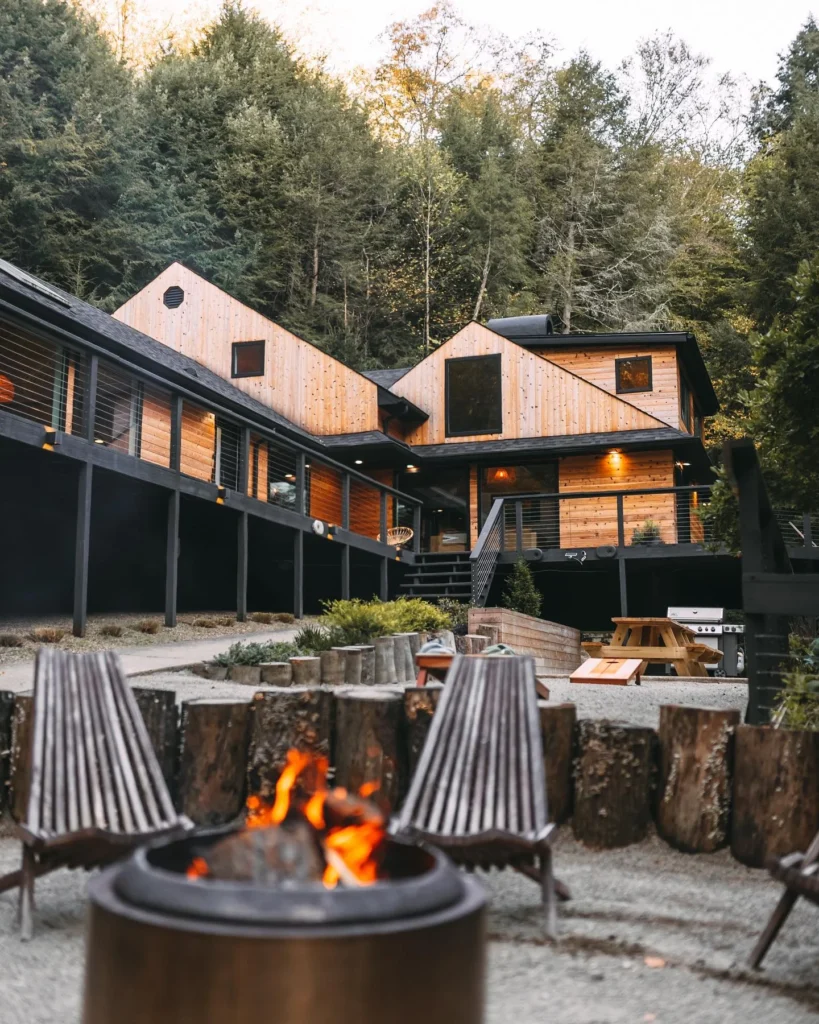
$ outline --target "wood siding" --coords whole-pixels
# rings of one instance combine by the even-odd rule
[[[612,394],[616,394],[616,380],[615,363],[616,359],[650,356],[652,360],[652,390],[648,392],[635,392],[622,396],[631,404],[671,426],[680,429],[678,371],[676,349],[672,346],[643,348],[595,348],[590,350],[538,349],[538,354],[574,373]]]
[[[556,436],[658,427],[666,424],[536,354],[530,352],[476,323],[471,323],[406,374],[393,386],[392,391],[410,400],[429,413],[429,420],[406,436],[407,443],[418,445],[527,437]],[[499,434],[447,437],[445,425],[445,363],[448,358],[497,354],[502,355],[503,429]]]
[[[469,467],[469,502],[470,534],[469,541],[471,549],[476,545],[480,532],[480,512],[479,503],[480,499],[479,484],[479,467],[473,463]]]
[[[146,390],[142,403],[142,416],[140,458],[151,463],[167,467],[170,463],[171,430],[170,402],[168,397],[155,395]]]
[[[674,486],[674,462],[672,451],[643,452],[567,457],[561,461],[559,472],[559,492],[594,491],[602,492],[631,489],[669,487]],[[600,494],[592,498],[560,500],[560,544],[561,548],[618,545],[617,499]],[[637,495],[624,497],[625,543],[631,545],[633,532],[649,519],[659,523],[661,539],[667,543],[676,543],[675,495],[664,495]]]
[[[215,414],[185,401],[182,410],[180,467],[181,473],[206,481],[211,481],[213,477],[215,453],[216,427]]]
[[[240,389],[303,428],[319,435],[378,430],[377,385],[311,344],[283,329],[176,262],[114,313],[114,317],[204,365]],[[265,340],[265,374],[260,377],[231,378],[232,342]],[[175,284],[185,291],[184,301],[177,309],[168,309],[163,302],[164,291]]]

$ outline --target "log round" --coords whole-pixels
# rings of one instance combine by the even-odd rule
[[[375,649],[374,645],[360,645],[361,657],[361,679],[360,681],[362,685],[373,685],[375,681]]]
[[[465,653],[474,655],[482,653],[488,645],[487,638],[481,634],[468,634],[464,637],[466,649]]]
[[[740,724],[736,731],[735,746],[731,852],[738,860],[752,867],[763,867],[769,857],[779,857],[794,852],[804,852],[812,841],[819,825],[819,732]]]
[[[362,680],[362,648],[355,646],[349,646],[344,648],[345,654],[345,683],[348,685],[360,685]]]
[[[12,725],[14,710],[14,693],[9,691],[0,691],[0,818],[8,808],[11,763],[10,762],[12,743]]]
[[[651,791],[653,779],[656,735],[652,729],[612,721],[581,720],[578,729],[578,752],[575,771],[575,797],[572,824],[575,837],[587,846],[600,849],[620,847],[639,842],[646,836],[651,819]]]
[[[374,680],[377,685],[390,684],[396,681],[395,649],[393,637],[381,637],[374,640],[375,655],[375,665]]]
[[[246,790],[246,769],[251,720],[251,702],[233,699],[201,698],[183,702],[181,720],[181,749],[178,782],[178,799],[180,810],[196,824],[218,825],[231,821],[239,815],[244,807]]]
[[[31,746],[34,720],[33,713],[33,694],[29,692],[15,695],[12,723],[12,740],[10,762],[11,788],[9,805],[13,818],[18,822],[25,822],[27,809],[31,763]]]
[[[402,725],[403,715],[403,694],[392,692],[378,692],[362,688],[338,693],[336,703],[335,756],[336,783],[354,793],[358,793],[362,785],[370,783],[378,785],[370,797],[387,814],[396,808],[405,778]]]
[[[294,686],[317,686],[321,684],[321,661],[319,657],[309,656],[297,656],[290,659]]]
[[[227,678],[231,681],[248,685],[259,685],[260,681],[260,667],[257,665],[242,665],[234,664],[229,667]]]
[[[259,665],[260,671],[260,682],[269,685],[287,687],[291,686],[293,682],[293,670],[290,662],[270,662]]]
[[[441,684],[429,684],[423,687],[408,687],[404,693],[404,713],[408,762],[408,777],[411,778],[414,773],[436,709],[442,688]]]
[[[487,638],[487,646],[491,646],[496,645],[499,641],[499,627],[495,625],[481,625],[483,624],[475,626],[475,632]]]
[[[572,767],[574,756],[576,706],[572,703],[550,704],[538,701],[547,790],[547,804],[550,820],[558,824],[568,820],[571,815],[573,800],[573,786]]]
[[[250,750],[248,760],[248,791],[268,801],[274,797],[276,784],[286,761],[287,750],[294,748],[330,758],[334,702],[332,693],[317,687],[293,687],[266,690],[256,694],[253,703]]]
[[[413,657],[408,634],[393,634],[394,652],[394,656],[396,671],[395,681],[402,683],[410,681],[414,678],[413,669]]]
[[[330,650],[320,652],[321,672],[321,682],[326,685],[343,685],[345,681],[345,673],[346,651],[340,647],[335,647]]]
[[[179,716],[176,701],[176,693],[170,690],[135,687],[133,691],[164,778],[172,793],[175,782],[179,740]]]
[[[734,733],[741,720],[739,711],[698,708],[675,705],[665,705],[660,708],[659,739],[659,770],[656,818],[658,833],[671,845],[685,852],[712,852],[727,844],[730,819]]]

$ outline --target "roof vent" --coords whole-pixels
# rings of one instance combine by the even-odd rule
[[[165,292],[163,296],[163,302],[166,307],[170,309],[175,309],[179,307],[184,300],[184,290],[179,286],[170,286]]]

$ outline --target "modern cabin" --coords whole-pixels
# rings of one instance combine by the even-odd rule
[[[670,604],[739,604],[737,560],[710,551],[698,510],[708,499],[712,474],[701,436],[704,418],[718,411],[716,398],[694,336],[684,332],[557,335],[547,315],[468,324],[413,367],[359,373],[245,305],[176,262],[110,316],[0,260],[0,467],[6,485],[0,520],[6,540],[0,614],[73,609],[76,631],[83,631],[87,610],[164,609],[169,624],[180,610],[223,607],[313,611],[328,597],[408,594],[495,603],[509,566],[520,556],[531,562],[545,597],[544,615],[594,629],[619,612],[656,613]]]

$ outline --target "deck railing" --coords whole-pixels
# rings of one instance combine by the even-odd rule
[[[477,543],[470,556],[472,603],[477,606],[483,606],[487,598],[499,556],[503,548],[504,538],[503,499],[498,499],[494,501]]]

